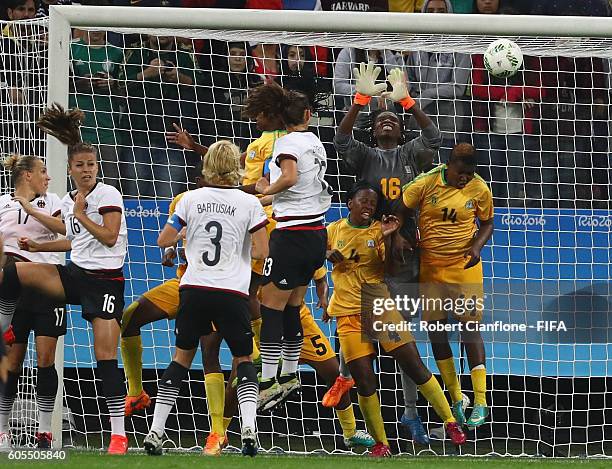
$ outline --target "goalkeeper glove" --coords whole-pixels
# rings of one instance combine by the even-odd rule
[[[409,94],[406,79],[404,73],[401,69],[397,68],[389,72],[388,80],[392,86],[392,91],[383,93],[382,97],[393,100],[394,102],[398,102],[407,111],[415,105],[415,101]]]
[[[353,73],[356,80],[355,87],[356,92],[354,100],[354,103],[365,106],[370,102],[372,96],[377,96],[387,89],[386,83],[382,83],[376,84],[376,80],[381,71],[381,67],[375,67],[373,63],[363,64],[365,63],[359,63],[359,69],[355,68],[353,69]]]

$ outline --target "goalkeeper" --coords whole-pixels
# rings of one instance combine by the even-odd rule
[[[409,95],[404,73],[399,69],[391,70],[388,79],[394,90],[388,94],[386,83],[375,83],[382,69],[371,64],[362,64],[353,72],[356,79],[354,103],[341,122],[334,139],[334,145],[339,155],[359,180],[365,181],[379,189],[385,197],[376,216],[390,213],[392,205],[400,199],[402,186],[415,178],[418,174],[431,168],[434,155],[440,147],[441,137],[440,131]],[[358,115],[373,97],[381,94],[402,106],[407,113],[412,114],[422,130],[421,136],[406,142],[402,117],[391,110],[379,109],[370,114],[370,145],[365,144],[354,139],[351,135]],[[385,280],[393,296],[409,294],[402,286],[418,283],[419,260],[416,251],[401,251],[401,238],[393,235],[391,243],[400,256],[388,256]],[[425,445],[429,444],[429,438],[415,407],[418,398],[416,384],[402,371],[402,379],[405,409],[400,422],[408,428],[415,442]],[[406,239],[416,236],[405,223]]]

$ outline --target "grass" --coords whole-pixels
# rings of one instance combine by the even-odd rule
[[[6,461],[7,455],[0,456],[0,466],[25,468],[30,467],[42,468],[44,464],[63,469],[83,469],[87,468],[104,469],[167,469],[196,467],[200,469],[227,469],[258,468],[273,469],[296,468],[310,463],[317,469],[360,469],[371,466],[377,469],[393,468],[397,469],[398,464],[408,463],[412,469],[423,469],[444,467],[444,469],[462,469],[469,465],[470,469],[537,468],[562,468],[579,465],[589,469],[610,468],[610,461],[599,459],[506,458],[433,457],[429,456],[413,457],[397,456],[390,459],[374,459],[363,456],[296,456],[260,455],[255,458],[247,458],[233,454],[225,454],[218,458],[206,458],[198,452],[174,452],[158,457],[153,457],[140,453],[132,453],[125,456],[108,456],[102,453],[89,451],[68,450],[67,460],[63,461]]]

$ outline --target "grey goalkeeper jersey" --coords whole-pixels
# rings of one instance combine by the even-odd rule
[[[416,177],[419,172],[416,159],[417,152],[427,149],[437,151],[441,143],[441,134],[437,126],[431,125],[422,131],[420,136],[396,148],[387,150],[369,146],[354,139],[350,134],[336,133],[334,140],[334,144],[339,156],[356,176],[358,180],[364,180],[376,187],[379,187],[383,194],[392,202],[400,198],[402,187]]]
[[[387,197],[388,203],[383,208],[383,212],[389,213],[393,203],[400,203],[401,197],[401,188],[417,176],[419,172],[416,157],[419,152],[426,149],[437,151],[441,143],[441,132],[434,124],[422,130],[420,136],[394,149],[385,150],[371,147],[354,139],[350,134],[344,134],[337,132],[334,138],[334,144],[339,156],[356,176],[358,180],[364,180],[376,187]],[[386,275],[385,280],[390,290],[392,295],[410,294],[408,290],[413,288],[405,284],[418,281],[419,259],[418,255],[414,255],[407,258],[407,262],[400,267],[393,277]]]

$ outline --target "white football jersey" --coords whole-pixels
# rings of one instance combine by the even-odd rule
[[[78,222],[73,213],[75,191],[68,193],[62,200],[62,217],[66,226],[66,237],[71,240],[72,245],[71,256],[71,261],[81,268],[89,270],[98,270],[119,269],[123,267],[127,248],[127,229],[122,195],[112,186],[98,182],[86,197],[86,214],[95,224],[103,225],[103,214],[116,211],[121,213],[121,224],[118,239],[113,247],[108,247],[101,243]]]
[[[12,194],[0,195],[0,235],[4,241],[6,253],[12,254],[26,261],[58,264],[61,259],[61,253],[49,252],[30,252],[19,249],[17,240],[21,237],[27,237],[38,243],[50,242],[57,239],[57,234],[48,229],[35,218],[26,214],[20,203],[14,200]],[[29,202],[36,209],[50,216],[57,216],[61,210],[61,200],[55,193],[48,193],[45,195],[37,196]]]
[[[323,220],[325,214],[331,205],[331,187],[324,179],[327,163],[325,148],[317,136],[310,132],[292,132],[276,140],[272,160],[270,164],[270,183],[275,182],[281,175],[280,161],[276,160],[280,154],[289,155],[297,161],[298,177],[296,184],[290,188],[275,195],[272,203],[275,221],[277,220],[277,228],[280,228],[310,223]]]
[[[235,188],[205,187],[186,192],[175,208],[175,213],[182,225],[186,227],[186,245],[187,269],[180,282],[181,287],[189,286],[236,292],[247,296],[251,277],[251,234],[266,225],[268,221],[262,206],[256,197]]]

